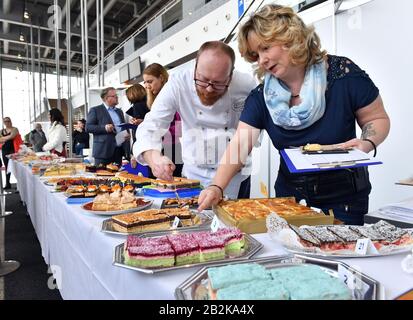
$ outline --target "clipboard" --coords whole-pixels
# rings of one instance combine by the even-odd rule
[[[127,123],[123,123],[119,125],[118,125],[121,129],[121,131],[131,129],[135,129],[139,126],[133,124]]]
[[[348,168],[352,168],[382,164],[383,162],[376,159],[372,159],[365,153],[359,150],[355,149],[347,154],[336,154],[322,155],[333,158],[340,159],[342,160],[330,161],[311,161],[309,157],[315,157],[312,155],[303,154],[299,149],[282,149],[280,153],[291,173],[317,172],[327,170],[338,170]]]

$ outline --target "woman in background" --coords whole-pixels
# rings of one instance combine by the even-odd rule
[[[77,125],[75,127],[72,135],[73,139],[73,151],[74,151],[76,155],[81,156],[83,155],[83,149],[88,149],[89,147],[89,141],[90,137],[88,133],[85,131],[86,119],[82,119],[77,121]]]
[[[181,146],[179,139],[181,136],[181,119],[179,114],[176,112],[174,118],[170,125],[169,132],[171,134],[166,134],[163,139],[164,148],[163,153],[170,158],[176,167],[172,176],[181,177],[183,164]],[[149,65],[144,69],[143,74],[144,83],[147,91],[147,107],[150,109],[159,92],[168,80],[169,75],[166,69],[161,65],[157,63],[154,63]],[[169,154],[171,151],[172,155]],[[171,146],[171,148],[167,147]]]
[[[9,159],[8,159],[7,155],[17,152],[19,150],[15,150],[13,140],[20,134],[17,128],[12,126],[12,122],[9,117],[5,117],[3,120],[4,127],[1,132],[0,142],[2,151],[2,157],[6,170],[6,184],[4,189],[11,189],[10,178],[11,174],[7,173],[8,163]]]
[[[139,125],[143,120],[147,112],[151,111],[150,110],[147,105],[146,96],[146,90],[142,85],[138,84],[134,84],[126,90],[126,95],[128,99],[131,104],[131,108],[126,111],[126,114],[132,117],[129,122],[134,125]],[[135,134],[137,129],[133,129],[133,142],[137,141],[136,140]]]
[[[131,104],[131,108],[126,111],[126,114],[132,117],[129,122],[130,123],[138,126],[143,120],[145,116],[150,110],[147,105],[147,94],[145,89],[142,85],[138,84],[134,84],[126,90],[126,95],[128,99]],[[153,174],[151,169],[149,166],[145,166],[148,171],[148,178],[157,178]],[[131,163],[133,169],[138,165],[136,159],[133,157],[131,157]],[[136,127],[133,131],[133,144],[136,140]]]
[[[63,115],[60,110],[54,108],[49,111],[49,118],[51,125],[48,131],[48,141],[43,147],[43,151],[49,151],[52,153],[62,157],[66,157],[67,155],[65,147],[67,140],[67,133],[66,129],[64,125],[64,119]]]

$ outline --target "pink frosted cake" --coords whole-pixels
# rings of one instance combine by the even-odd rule
[[[124,256],[126,264],[137,267],[151,268],[162,267],[167,267],[174,266],[175,262],[175,256],[174,251],[171,246],[166,237],[154,238],[140,238],[133,236],[129,236],[126,242]]]
[[[199,232],[192,234],[195,241],[197,242],[200,249],[200,261],[203,262],[213,260],[225,259],[225,241],[219,237],[215,237],[213,233],[207,232]]]
[[[245,244],[244,235],[238,228],[223,228],[215,232],[206,231],[190,233],[181,233],[153,238],[145,238],[129,235],[124,246],[124,251],[125,263],[132,266],[151,268],[190,264],[214,260],[224,259],[226,255],[240,255]]]
[[[245,241],[243,233],[238,229],[236,228],[221,228],[216,232],[212,234],[216,237],[223,239],[225,242],[225,253],[228,255],[239,255],[242,251],[243,248],[245,244]]]
[[[200,262],[200,258],[199,247],[197,243],[194,240],[191,234],[182,233],[184,234],[180,234],[168,235],[167,237],[175,253],[176,265],[180,265],[198,263]]]

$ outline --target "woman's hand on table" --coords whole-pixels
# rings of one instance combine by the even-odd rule
[[[221,190],[213,186],[209,186],[200,193],[198,200],[198,210],[199,212],[219,203],[222,198]]]
[[[371,142],[365,140],[354,138],[340,145],[341,146],[345,149],[354,148],[355,148],[367,153],[373,150],[374,149],[372,144],[371,143]]]

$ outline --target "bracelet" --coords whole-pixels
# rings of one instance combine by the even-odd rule
[[[222,198],[223,200],[224,194],[223,188],[215,184],[211,184],[207,187],[211,187],[212,186],[218,188],[221,192],[221,200]]]
[[[363,141],[367,141],[369,142],[373,145],[374,151],[373,157],[375,157],[377,153],[377,149],[376,145],[372,140],[368,139],[362,139]]]

